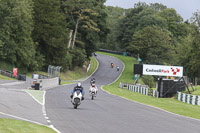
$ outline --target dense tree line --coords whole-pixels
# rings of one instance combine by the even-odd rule
[[[29,71],[40,70],[42,69],[46,71],[48,65],[62,66],[62,70],[72,69],[76,66],[82,66],[89,58],[94,51],[98,48],[104,48],[114,50],[128,51],[130,53],[140,57],[145,63],[172,65],[179,65],[184,66],[185,74],[192,77],[200,75],[200,51],[200,12],[196,12],[189,20],[183,21],[183,18],[177,13],[175,9],[168,8],[164,5],[156,3],[148,4],[139,2],[135,4],[133,8],[129,9],[125,9],[117,7],[104,6],[105,0],[14,0],[0,0],[0,62],[5,62],[13,67],[17,67],[25,72]]]
[[[170,65],[179,65],[184,66],[185,74],[191,77],[200,76],[200,40],[200,34],[199,30],[200,26],[200,13],[196,11],[191,19],[184,21],[182,17],[177,13],[175,9],[168,8],[164,5],[156,3],[149,4],[139,2],[135,4],[133,8],[129,9],[123,9],[116,7],[107,7],[106,9],[109,17],[107,18],[108,24],[109,29],[110,27],[110,32],[108,36],[106,44],[102,44],[100,47],[109,49],[114,50],[123,50],[140,57],[143,61],[143,63],[159,64]]]
[[[13,66],[19,68],[25,72],[37,70],[46,69],[48,65],[62,66],[63,70],[72,69],[76,66],[82,66],[85,61],[88,60],[91,55],[96,49],[96,43],[105,41],[108,31],[105,20],[107,15],[104,10],[105,8],[104,4],[105,0],[14,0],[0,0],[0,61],[3,61]]]

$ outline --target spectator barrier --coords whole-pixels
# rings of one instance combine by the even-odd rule
[[[124,89],[122,88],[124,88],[134,92],[137,92],[142,94],[145,95],[156,97],[158,98],[159,94],[157,91],[149,88],[148,87],[147,85],[134,85],[125,83],[121,83],[120,81],[120,88]]]

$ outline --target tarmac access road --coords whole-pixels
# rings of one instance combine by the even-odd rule
[[[71,91],[76,84],[71,85],[61,86],[53,89],[47,90],[46,95],[46,102],[45,106],[47,115],[52,125],[62,133],[123,133],[125,132],[130,133],[195,133],[200,133],[200,121],[169,113],[152,107],[148,106],[124,99],[120,97],[112,95],[100,89],[101,86],[108,84],[114,81],[118,78],[121,73],[123,67],[123,63],[119,60],[113,57],[99,54],[98,53],[96,58],[99,63],[99,67],[97,71],[91,76],[96,78],[96,84],[99,89],[97,97],[92,101],[88,91],[90,84],[90,77],[88,80],[81,82],[85,90],[85,99],[78,108],[79,109],[74,109],[70,99]],[[120,66],[120,71],[116,71],[116,69],[110,67],[111,61],[116,67],[116,65]]]

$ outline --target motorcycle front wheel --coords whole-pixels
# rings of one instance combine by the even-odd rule
[[[74,105],[74,109],[77,109],[77,105]]]

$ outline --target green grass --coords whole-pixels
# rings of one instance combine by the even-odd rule
[[[98,64],[95,58],[92,57],[90,62],[91,64],[90,68],[87,75],[89,76],[90,75],[96,70]]]
[[[38,71],[31,73],[27,73],[26,76],[30,78],[32,78],[32,74],[39,74],[44,75],[48,75],[47,72]]]
[[[76,67],[73,71],[68,71],[64,73],[61,73],[60,75],[61,81],[62,79],[61,84],[66,84],[73,83],[70,81],[75,80],[82,79],[87,77],[91,75],[96,69],[97,67],[97,63],[96,58],[95,60],[92,56],[91,59],[91,66],[87,74],[87,71],[86,73],[87,67],[83,68]]]
[[[194,89],[195,91],[191,93],[194,95],[200,95],[200,86],[195,86]]]
[[[131,57],[106,53],[98,52],[99,53],[116,57],[123,61],[125,65],[125,67],[124,71],[119,79],[114,83],[110,85],[104,86],[103,89],[111,93],[128,99],[134,101],[148,105],[149,105],[163,109],[167,111],[182,115],[195,118],[200,119],[200,106],[188,104],[181,102],[176,99],[172,98],[156,98],[129,91],[129,90],[119,88],[119,83],[121,82],[128,83],[132,83],[134,82],[133,77],[133,64],[136,63],[136,59]]]
[[[2,75],[0,75],[0,80],[15,80],[17,79],[7,77]]]
[[[40,90],[24,90],[28,93],[31,94],[34,98],[38,100],[38,103],[39,101],[42,105],[43,103],[43,99],[44,91]]]
[[[3,118],[1,119],[0,120],[0,132],[3,133],[56,133],[55,131],[50,128],[47,127],[42,125],[39,125],[28,122],[18,120],[8,119]]]
[[[73,82],[65,81],[61,81],[61,85],[70,84],[75,83]]]
[[[192,95],[200,95],[200,86],[193,86],[193,88],[192,90],[192,87],[189,87],[189,91],[190,91]],[[184,92],[188,94],[189,93],[187,89],[184,91]],[[194,92],[193,90],[194,89]]]

